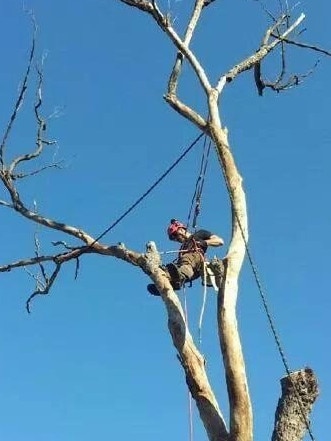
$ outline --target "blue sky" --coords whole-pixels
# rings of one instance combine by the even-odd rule
[[[0,276],[0,356],[0,437],[9,441],[66,441],[98,439],[181,440],[188,436],[187,397],[183,375],[169,337],[163,303],[146,294],[147,277],[138,270],[114,259],[98,256],[83,256],[78,280],[74,281],[74,264],[66,266],[49,296],[35,299],[30,317],[23,309],[34,283],[24,271],[17,270]],[[44,101],[44,114],[59,110],[49,124],[49,136],[59,142],[45,157],[66,161],[64,170],[47,172],[26,182],[20,191],[30,207],[36,199],[40,212],[98,235],[148,188],[199,132],[169,108],[162,99],[175,51],[150,18],[115,1],[85,0],[79,2],[30,0],[26,6],[33,9],[39,26],[38,54],[46,54]],[[312,426],[316,439],[327,439],[331,384],[329,372],[330,298],[329,265],[331,244],[330,233],[330,101],[329,84],[331,60],[307,52],[291,50],[290,66],[306,73],[320,57],[321,63],[303,85],[284,94],[266,93],[262,99],[256,93],[250,72],[224,90],[221,113],[230,134],[230,142],[243,178],[247,195],[250,229],[250,245],[290,367],[294,370],[308,365],[314,369],[319,379],[321,393],[313,413]],[[255,441],[269,440],[284,369],[276,349],[248,262],[244,263],[237,310],[255,416]],[[207,10],[192,46],[213,80],[239,60],[257,50],[267,20],[257,2],[241,0],[234,7],[231,1],[216,2]],[[174,216],[186,220],[200,160],[201,146],[194,150],[142,204],[103,239],[105,243],[124,242],[128,247],[143,252],[146,241],[155,240],[162,251],[174,249],[165,234],[166,223]],[[3,61],[0,73],[1,105],[0,125],[4,130],[26,65],[32,28],[19,0],[1,3],[0,49]],[[45,254],[53,249],[51,241],[66,238],[30,224],[2,207],[1,264],[33,255],[33,233],[38,232]],[[222,236],[228,245],[230,234],[229,203],[215,155],[211,155],[199,225]],[[202,347],[211,380],[224,413],[228,414],[222,362],[217,342],[215,322],[216,296],[210,291],[204,320]],[[331,8],[327,0],[301,3],[294,11],[307,13],[305,40],[330,49],[329,20]],[[35,127],[31,112],[34,93],[34,79],[7,149],[13,155],[33,147]],[[189,69],[185,68],[179,94],[190,104],[203,111],[204,101]],[[203,289],[197,284],[188,290],[190,323],[196,337]],[[184,24],[189,1],[163,2],[164,9],[170,7],[181,29]],[[207,439],[195,413],[195,439]],[[269,76],[277,63],[273,58],[267,66]],[[217,254],[223,257],[226,247]]]

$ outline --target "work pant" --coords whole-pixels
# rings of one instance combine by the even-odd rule
[[[180,256],[177,262],[177,266],[180,274],[187,280],[194,280],[202,274],[203,270],[204,259],[203,255],[199,252],[188,252]]]

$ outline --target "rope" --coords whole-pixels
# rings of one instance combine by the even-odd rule
[[[267,301],[266,293],[262,286],[258,273],[257,267],[254,261],[248,245],[240,219],[234,204],[234,202],[227,177],[224,170],[223,163],[217,148],[215,148],[220,162],[222,171],[226,186],[232,205],[233,211],[241,233],[247,255],[261,299],[262,299],[263,306],[266,313],[271,330],[279,353],[286,372],[292,384],[300,410],[302,418],[306,426],[306,428],[312,441],[315,441],[315,438],[310,427],[310,423],[305,416],[300,395],[294,383],[291,379],[290,375],[292,371],[291,371],[279,338]]]
[[[166,170],[134,203],[118,218],[97,237],[94,241],[89,247],[91,247],[108,233],[117,225],[132,211],[151,193],[154,189],[178,164],[189,152],[197,143],[202,137],[205,134],[202,132],[184,151]]]
[[[204,285],[203,294],[203,300],[200,313],[198,325],[199,343],[199,344],[201,348],[202,342],[202,326],[205,308],[207,295],[207,277],[206,262],[204,262],[203,265],[203,281]]]
[[[159,254],[161,255],[172,254],[176,253],[177,254],[184,253],[189,251],[191,250],[185,249],[178,249],[176,250],[160,251]]]
[[[201,207],[201,201],[202,193],[205,181],[205,177],[208,163],[209,156],[211,148],[211,141],[209,141],[209,143],[205,159],[203,171],[202,178],[200,182],[197,194],[195,210],[193,219],[192,224],[193,228],[196,228],[197,223],[197,219],[200,213]]]
[[[194,207],[194,211],[192,224],[192,228],[196,229],[197,219],[200,212],[201,201],[201,197],[204,184],[206,171],[208,163],[209,156],[211,148],[211,141],[210,141],[207,149],[207,135],[205,135],[204,143],[203,146],[203,150],[198,177],[196,183],[194,193],[192,198],[187,222],[187,226],[189,227],[193,211],[193,205]]]

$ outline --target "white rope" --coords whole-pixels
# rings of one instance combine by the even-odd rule
[[[203,294],[203,300],[200,313],[198,328],[199,336],[199,344],[201,347],[202,339],[202,327],[203,319],[205,308],[207,293],[207,275],[206,262],[204,262],[203,265],[203,287],[204,285]]]

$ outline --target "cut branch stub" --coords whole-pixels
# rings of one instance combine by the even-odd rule
[[[287,376],[281,379],[282,395],[278,403],[276,411],[274,429],[272,437],[272,441],[298,441],[302,439],[308,429],[312,439],[313,439],[310,428],[309,417],[313,405],[319,393],[317,379],[312,369],[307,368],[294,372]]]

